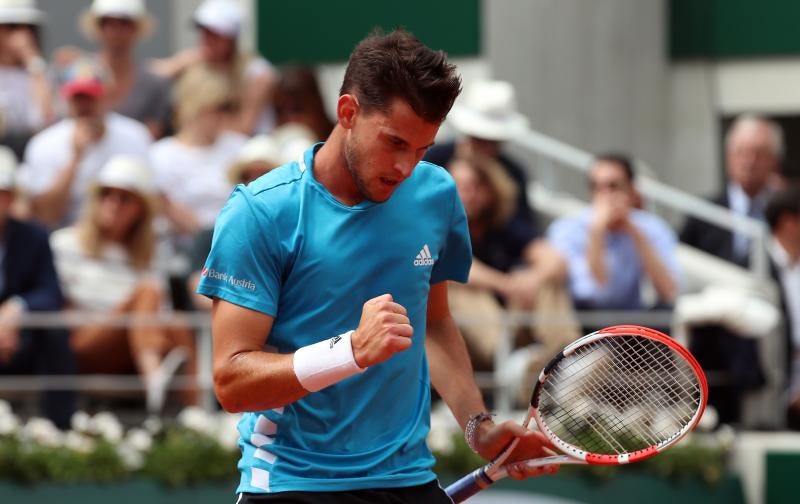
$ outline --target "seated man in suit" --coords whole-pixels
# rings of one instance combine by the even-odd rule
[[[53,263],[47,233],[38,227],[11,217],[10,212],[14,200],[16,159],[10,149],[0,146],[0,374],[72,374],[75,369],[74,358],[69,348],[67,331],[57,329],[19,329],[19,319],[23,313],[31,311],[50,311],[62,309],[62,297]],[[61,428],[68,427],[74,408],[74,393],[70,391],[49,391],[43,395],[43,413]]]
[[[710,199],[715,203],[723,206],[740,215],[747,215],[757,219],[763,219],[765,205],[777,181],[781,162],[784,153],[783,134],[779,124],[763,117],[747,115],[736,119],[727,132],[725,146],[725,158],[728,183],[723,192]],[[743,233],[734,233],[710,223],[694,218],[689,218],[679,237],[682,242],[724,259],[746,267],[749,263],[750,246],[749,239]]]
[[[789,428],[800,431],[800,186],[794,185],[775,193],[768,203],[765,212],[771,232],[771,241],[767,245],[772,267],[772,272],[780,288],[781,298],[781,305],[784,315],[787,354],[787,368],[789,372],[789,386],[787,423]]]

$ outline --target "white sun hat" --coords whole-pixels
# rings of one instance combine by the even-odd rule
[[[99,20],[104,17],[129,19],[137,23],[139,38],[145,38],[153,33],[155,26],[155,19],[147,12],[144,0],[94,0],[89,8],[81,16],[79,24],[81,30],[85,36],[91,40],[97,39],[99,27]]]
[[[155,186],[151,169],[144,160],[138,157],[127,155],[119,155],[113,157],[104,165],[99,174],[96,181],[97,188],[114,188],[121,189],[136,193],[145,198],[154,196],[155,192]]]
[[[241,8],[234,0],[205,0],[194,13],[193,19],[196,24],[220,35],[230,38],[237,38],[241,30],[244,16]]]
[[[518,112],[514,88],[508,82],[493,80],[476,82],[467,88],[462,96],[455,104],[449,115],[449,119],[457,130],[462,134],[485,140],[502,141],[508,141],[526,132],[528,128],[528,119]]]
[[[281,165],[285,162],[281,150],[280,146],[276,140],[270,136],[266,135],[259,135],[252,138],[245,143],[240,150],[235,162],[230,167],[228,171],[228,178],[233,184],[238,183],[241,179],[242,173],[246,167],[252,163],[263,163],[269,166],[269,170]]]
[[[13,151],[8,146],[0,146],[0,190],[7,191],[14,191],[16,187],[16,180],[17,160]]]
[[[42,23],[44,16],[41,10],[38,9],[35,0],[0,0],[0,24],[20,24],[39,25]]]

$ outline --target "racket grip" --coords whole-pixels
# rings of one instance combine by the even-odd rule
[[[447,487],[445,491],[452,501],[457,504],[466,500],[495,482],[486,475],[485,468],[480,468],[461,478]]]

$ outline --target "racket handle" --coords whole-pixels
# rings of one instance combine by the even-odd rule
[[[491,485],[495,482],[487,476],[485,468],[482,467],[466,475],[450,485],[445,490],[447,494],[456,504],[464,501]]]

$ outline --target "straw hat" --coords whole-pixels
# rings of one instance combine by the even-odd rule
[[[466,135],[485,140],[504,141],[510,140],[526,132],[528,128],[528,119],[517,111],[515,92],[513,88],[508,82],[500,81],[479,81],[466,89],[464,95],[456,102],[449,115],[450,120],[457,130]]]
[[[44,14],[37,8],[36,0],[0,0],[0,24],[16,24],[39,25],[43,22]]]
[[[17,160],[15,155],[9,147],[4,146],[0,146],[0,191],[14,191],[16,187],[16,178]]]
[[[145,38],[151,35],[155,28],[155,20],[146,10],[144,0],[94,0],[90,8],[83,12],[79,21],[79,26],[83,34],[90,40],[98,39],[99,23],[100,19],[104,17],[127,19],[134,21],[138,26],[139,38]]]
[[[242,174],[247,167],[254,163],[262,163],[268,166],[265,172],[273,169],[281,165],[285,162],[281,152],[280,145],[272,137],[265,135],[259,135],[252,138],[245,143],[240,150],[235,162],[230,167],[228,171],[228,178],[231,183],[236,184],[240,182]]]

